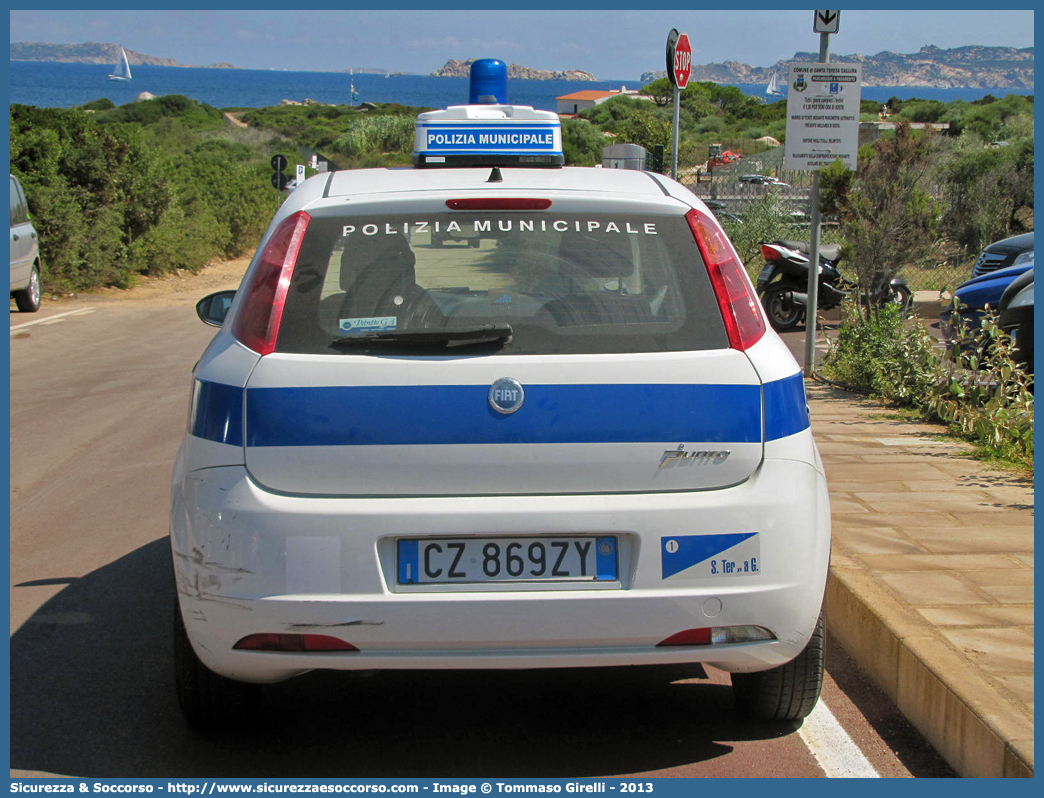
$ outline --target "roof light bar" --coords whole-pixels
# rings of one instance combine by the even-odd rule
[[[556,168],[564,165],[561,125],[558,114],[548,111],[535,110],[529,106],[506,105],[506,67],[495,59],[483,59],[472,64],[471,104],[423,113],[417,117],[413,162],[417,168],[515,166]]]

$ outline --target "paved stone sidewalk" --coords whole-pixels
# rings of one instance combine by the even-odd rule
[[[806,381],[813,429],[825,466],[830,491],[834,539],[826,611],[830,631],[947,760],[963,777],[1033,776],[1033,480],[996,469],[961,454],[968,446],[939,439],[940,427],[890,418],[890,411],[874,401],[817,382]]]

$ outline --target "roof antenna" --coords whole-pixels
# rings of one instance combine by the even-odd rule
[[[485,182],[496,183],[503,182],[503,178],[499,166],[494,165],[487,181]]]

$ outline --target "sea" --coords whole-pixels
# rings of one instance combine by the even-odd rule
[[[409,75],[361,73],[171,67],[133,65],[133,78],[130,82],[108,81],[111,65],[10,61],[9,78],[10,103],[42,107],[69,108],[106,97],[118,106],[132,102],[144,91],[156,96],[179,94],[220,109],[276,106],[284,100],[303,102],[306,98],[324,104],[394,103],[414,107],[440,108],[468,103],[469,79]],[[515,80],[508,81],[508,102],[556,112],[556,97],[582,90],[638,89],[642,84],[637,78],[599,81]],[[862,87],[862,99],[884,102],[893,97],[905,100],[915,98],[948,102],[958,100],[973,101],[988,95],[1002,97],[1008,94],[1033,95],[1033,89],[982,88]],[[736,84],[747,95],[765,98],[765,85]],[[356,93],[354,102],[350,94],[353,86]]]

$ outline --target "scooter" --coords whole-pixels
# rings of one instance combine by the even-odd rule
[[[805,318],[808,304],[807,288],[812,246],[807,241],[777,240],[760,244],[765,263],[757,281],[756,288],[773,328],[780,332],[792,330]],[[846,279],[838,270],[841,245],[821,245],[819,251],[819,276],[817,306],[820,311],[835,308],[856,290],[856,283]],[[905,278],[882,278],[870,291],[870,301],[877,306],[899,304],[906,315],[912,306],[912,293]]]

